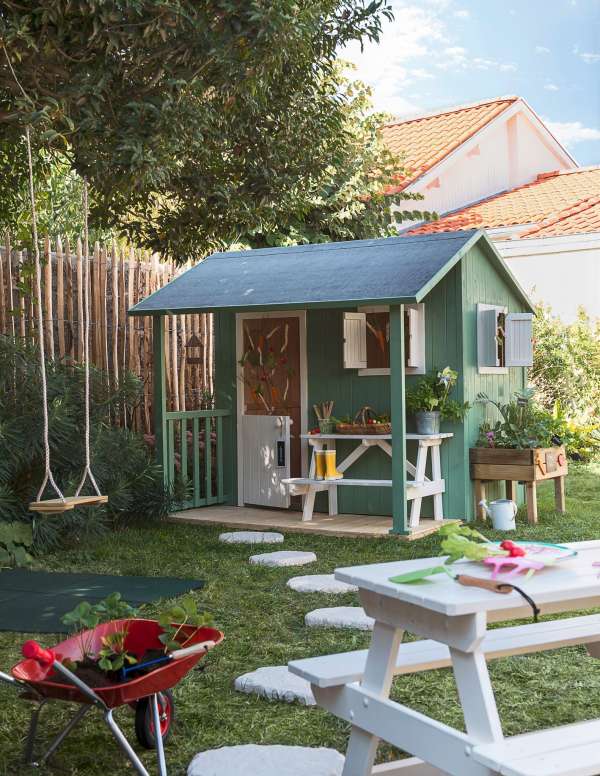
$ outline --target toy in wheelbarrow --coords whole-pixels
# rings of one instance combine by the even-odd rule
[[[36,703],[32,716],[24,753],[25,762],[34,763],[33,749],[41,711],[48,702],[61,701],[80,704],[80,708],[53,740],[36,764],[44,764],[91,709],[97,709],[126,757],[140,776],[150,775],[115,720],[112,712],[120,706],[128,705],[135,710],[135,730],[139,742],[144,748],[156,749],[159,776],[167,776],[164,743],[169,735],[174,717],[174,705],[171,689],[197,665],[207,652],[223,641],[223,633],[211,627],[171,626],[177,633],[177,642],[181,647],[164,652],[164,629],[157,621],[137,618],[110,621],[65,640],[47,650],[33,641],[25,642],[22,650],[24,658],[12,668],[11,675],[0,672],[0,678],[22,692],[20,697]],[[127,659],[113,663],[119,667],[102,675],[82,661],[82,643],[87,655],[99,655],[106,651],[106,645],[121,638]]]

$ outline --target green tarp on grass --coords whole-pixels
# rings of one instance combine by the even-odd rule
[[[84,600],[94,603],[117,591],[121,593],[124,600],[135,606],[165,598],[171,598],[202,587],[204,583],[200,580],[163,577],[122,576],[90,574],[31,571],[23,569],[0,571],[0,630],[30,633],[63,633],[67,630],[61,622],[62,616]]]

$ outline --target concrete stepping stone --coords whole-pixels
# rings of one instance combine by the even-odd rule
[[[303,565],[315,562],[317,558],[316,554],[312,552],[294,551],[277,551],[275,552],[256,555],[250,557],[250,563],[270,567],[286,567]]]
[[[373,630],[374,620],[366,615],[362,607],[347,607],[336,607],[317,609],[310,612],[305,616],[305,624],[309,627],[320,627],[357,629],[366,631]]]
[[[321,747],[310,747],[275,745],[261,745],[249,744],[224,747],[203,752],[196,755],[188,767],[187,776],[341,776],[344,763],[344,756],[332,749]]]
[[[307,575],[290,578],[287,583],[288,587],[297,592],[318,592],[334,594],[340,594],[358,591],[358,586],[351,585],[335,579],[333,574],[323,575]]]
[[[296,701],[309,707],[317,704],[308,681],[291,673],[286,666],[259,667],[254,671],[244,674],[235,679],[234,686],[235,690],[248,694],[254,694],[272,700],[282,701],[291,703]]]
[[[283,543],[284,539],[283,534],[276,532],[246,531],[234,531],[220,534],[219,541],[224,543],[241,544],[272,544]]]

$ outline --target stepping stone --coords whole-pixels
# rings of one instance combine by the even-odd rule
[[[303,705],[309,706],[316,705],[316,701],[312,692],[310,683],[306,680],[289,672],[287,666],[260,667],[254,671],[245,674],[235,679],[234,688],[239,692],[256,695],[272,700],[284,701],[289,703],[297,701]]]
[[[224,543],[241,544],[272,544],[283,543],[284,537],[281,533],[275,532],[247,531],[238,531],[219,534],[219,541]]]
[[[312,552],[292,551],[279,551],[275,552],[256,555],[250,557],[250,563],[260,565],[271,567],[284,567],[304,565],[310,563],[315,562],[317,558],[316,554]]]
[[[284,776],[341,776],[345,758],[337,751],[322,747],[310,747],[275,745],[260,745],[250,744],[225,747],[205,751],[196,755],[188,767],[187,776]]]
[[[336,580],[333,574],[327,575],[308,575],[290,578],[287,583],[288,587],[297,592],[320,592],[334,594],[340,594],[358,591],[358,587]]]
[[[309,627],[352,628],[366,631],[373,630],[374,620],[366,615],[363,608],[359,607],[333,607],[313,610],[305,616],[305,624]]]

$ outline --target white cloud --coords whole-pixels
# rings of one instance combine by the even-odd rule
[[[433,78],[430,66],[438,50],[447,43],[443,19],[448,0],[430,0],[424,5],[405,5],[399,0],[394,0],[392,4],[395,17],[393,21],[385,25],[379,44],[367,44],[362,52],[358,44],[351,44],[341,51],[341,56],[355,63],[357,68],[356,77],[373,87],[375,108],[399,115],[418,112],[423,108],[417,98],[407,99],[406,94],[407,87],[413,87],[417,82]],[[414,62],[414,67],[409,66]]]
[[[470,17],[470,12],[466,9],[459,9],[455,11],[454,12],[454,17],[461,19],[469,19]]]
[[[555,92],[559,91],[559,87],[556,84],[552,83],[546,83],[543,88],[547,91]]]
[[[587,64],[594,64],[600,62],[600,53],[587,52],[583,52],[579,54],[579,55],[582,60]]]
[[[540,45],[536,45],[535,48],[535,53],[538,54],[547,54],[551,53],[550,49],[548,47]]]
[[[544,120],[550,130],[564,146],[571,147],[578,143],[588,141],[600,141],[600,129],[589,127],[585,127],[580,121],[570,122],[556,122]]]

